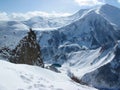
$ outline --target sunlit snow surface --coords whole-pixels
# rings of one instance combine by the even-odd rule
[[[65,63],[64,62],[62,69],[61,67],[61,71],[65,73],[66,71],[70,70],[70,72],[71,72],[76,75],[76,76],[80,78],[87,73],[91,72],[108,63],[112,61],[115,55],[114,54],[115,49],[117,45],[112,49],[110,49],[103,51],[105,52],[101,52],[101,48],[99,48],[95,50],[87,50],[75,52],[70,54],[69,56],[69,60]]]
[[[98,89],[94,89],[94,88],[82,85],[79,84],[72,81],[69,77],[64,74],[58,73],[56,73],[52,71],[35,66],[23,65],[18,64],[14,64],[1,60],[0,61],[0,90],[96,90]]]

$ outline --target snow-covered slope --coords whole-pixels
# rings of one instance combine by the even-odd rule
[[[116,45],[115,49],[116,48],[114,51],[114,58],[108,63],[107,63],[103,66],[102,66],[91,72],[91,71],[84,75],[82,78],[83,81],[88,83],[93,86],[99,88],[104,88],[110,90],[108,89],[113,90],[119,90],[120,88],[120,62],[119,64],[120,60],[120,42]],[[104,60],[107,61],[107,60],[108,59]]]
[[[30,27],[33,28],[54,28],[57,27],[55,28],[62,26],[62,23],[56,20],[55,22],[54,18],[50,18],[42,17],[39,16],[38,18],[37,16],[35,17],[28,19],[30,20],[24,21],[24,25],[25,24]]]
[[[78,84],[78,83],[73,82],[70,78],[63,74],[57,73],[54,72],[49,70],[34,66],[24,65],[13,64],[5,61],[0,60],[0,90],[97,90],[97,89],[90,87]]]
[[[41,28],[39,29],[46,28],[59,28],[63,26],[67,25],[73,22],[78,20],[86,11],[87,13],[87,9],[82,9],[80,10],[76,13],[72,15],[64,17],[43,17],[37,16],[29,19],[29,20],[22,22],[25,24],[30,27],[35,28]]]
[[[0,32],[0,48],[5,47],[9,47],[11,49],[15,48],[15,47],[19,42],[27,33],[28,30],[23,30],[25,31],[21,30],[16,30],[12,29],[8,28],[10,29],[1,29]]]
[[[112,50],[112,48],[110,49],[106,49],[102,51],[102,48],[99,48],[95,50],[84,50],[72,53],[70,53],[68,57],[68,61],[67,62],[63,64],[63,69],[66,68],[71,70],[72,72],[73,73],[80,78],[87,73],[93,71],[106,64],[109,62],[111,62],[114,57],[115,57],[114,52],[115,51],[114,48],[116,48],[115,46]]]
[[[28,28],[29,27],[20,21],[0,21],[0,29],[3,30],[13,29],[14,30],[27,30]]]

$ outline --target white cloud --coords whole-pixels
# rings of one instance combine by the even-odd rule
[[[26,20],[36,16],[49,17],[59,17],[71,15],[68,13],[58,13],[54,12],[50,13],[38,11],[33,11],[33,12],[19,13],[12,13],[8,15],[7,13],[3,12],[0,13],[0,21],[13,20],[20,20],[23,21],[21,20]]]
[[[75,2],[79,4],[81,6],[92,6],[96,5],[103,4],[104,0],[75,0]]]
[[[0,21],[10,20],[9,19],[9,18],[7,14],[8,13],[2,12],[0,12]]]

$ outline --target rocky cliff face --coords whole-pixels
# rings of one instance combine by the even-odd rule
[[[23,38],[12,52],[12,54],[10,58],[10,61],[14,63],[18,63],[25,64],[35,65],[42,66],[43,68],[44,65],[42,60],[41,57],[40,47],[38,43],[37,44],[36,36],[35,32],[30,29],[30,32],[29,30],[28,35]]]
[[[92,72],[86,74],[82,77],[82,81],[88,83],[88,84],[98,88],[103,88],[109,90],[109,89],[112,90],[110,89],[115,90],[119,90],[120,88],[120,42],[116,48],[115,53],[114,51],[115,56],[113,60],[107,64],[99,68]]]

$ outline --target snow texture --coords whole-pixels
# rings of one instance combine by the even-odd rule
[[[78,84],[78,83],[73,82],[70,78],[65,75],[64,74],[56,73],[52,71],[35,66],[23,65],[18,64],[14,64],[1,60],[0,61],[0,90],[97,90],[97,89],[90,87]]]

